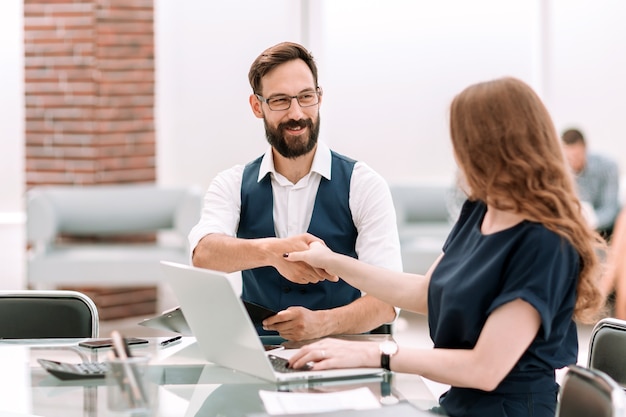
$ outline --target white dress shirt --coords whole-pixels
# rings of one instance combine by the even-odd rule
[[[383,178],[363,162],[356,162],[351,179],[349,202],[352,218],[358,232],[355,249],[359,259],[367,263],[399,271],[403,269],[394,207],[388,185]],[[319,184],[322,176],[330,180],[332,159],[329,146],[319,141],[310,172],[295,184],[275,171],[271,147],[265,152],[259,171],[259,180],[270,172],[273,195],[273,214],[276,237],[281,238],[305,233],[309,225]],[[236,236],[240,217],[241,201],[241,188],[244,165],[237,165],[222,172],[212,181],[204,198],[204,203],[200,221],[190,232],[189,241],[192,252],[202,238],[208,234],[215,233]]]

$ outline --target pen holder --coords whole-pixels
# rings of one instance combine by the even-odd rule
[[[109,410],[121,412],[126,411],[132,411],[133,415],[150,416],[157,408],[156,404],[158,399],[158,385],[150,380],[148,370],[148,366],[150,358],[147,356],[133,357],[124,359],[112,358],[108,360],[109,369],[106,374],[107,392],[107,402]]]

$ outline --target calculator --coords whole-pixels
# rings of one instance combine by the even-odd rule
[[[104,378],[108,369],[108,364],[101,362],[69,363],[55,361],[43,359],[38,359],[39,364],[49,373],[62,380],[91,379]]]

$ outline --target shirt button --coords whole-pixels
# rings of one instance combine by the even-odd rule
[[[300,294],[306,294],[307,290],[305,289],[301,289],[299,290]]]
[[[289,293],[291,290],[292,289],[288,287],[284,287],[283,290],[284,293]]]

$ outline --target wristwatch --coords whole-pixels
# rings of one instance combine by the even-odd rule
[[[392,340],[387,340],[379,344],[379,348],[381,353],[381,367],[386,370],[390,372],[390,358],[398,352],[398,346],[396,342]]]

